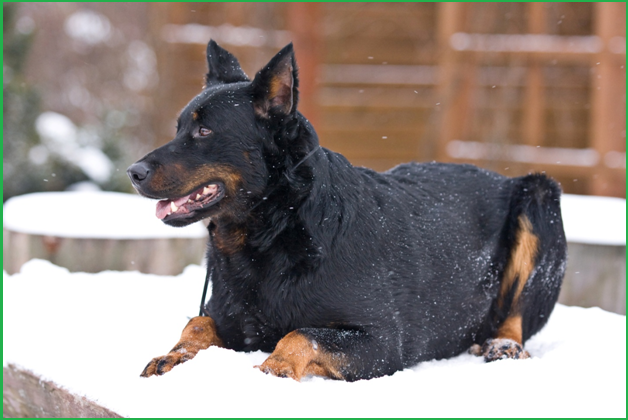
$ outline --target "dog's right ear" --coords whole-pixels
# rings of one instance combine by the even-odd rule
[[[240,64],[234,56],[226,50],[221,47],[212,39],[207,46],[207,54],[208,72],[205,77],[206,87],[218,84],[224,84],[249,81],[248,77],[241,68]]]

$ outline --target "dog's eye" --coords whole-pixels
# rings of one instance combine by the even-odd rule
[[[198,133],[198,135],[203,137],[207,136],[213,132],[211,130],[204,127],[200,127]]]

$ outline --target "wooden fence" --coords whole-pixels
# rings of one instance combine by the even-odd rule
[[[162,124],[164,133],[173,133],[172,117],[200,89],[205,68],[204,47],[210,35],[238,56],[246,72],[252,76],[282,45],[293,40],[300,68],[302,96],[300,109],[316,126],[323,145],[346,155],[354,164],[384,170],[401,162],[433,160],[473,163],[512,176],[543,170],[559,180],[567,193],[625,196],[625,3],[338,3],[332,4],[160,3],[151,5],[152,32],[157,51],[160,78],[158,124]],[[167,135],[157,141],[158,145],[168,140]]]

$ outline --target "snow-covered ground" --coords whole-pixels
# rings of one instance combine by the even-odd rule
[[[301,382],[269,376],[252,367],[265,359],[265,353],[237,353],[226,349],[210,348],[162,377],[140,378],[139,374],[151,358],[166,353],[176,342],[188,318],[197,314],[205,270],[198,266],[189,266],[181,275],[174,277],[149,275],[132,272],[71,273],[46,261],[34,260],[22,266],[22,272],[3,278],[3,364],[15,363],[125,416],[174,417],[271,417],[333,416],[492,417],[531,416],[590,417],[626,417],[626,317],[598,310],[557,305],[546,327],[525,345],[533,357],[527,360],[505,360],[486,364],[479,358],[466,354],[447,360],[426,362],[388,377],[349,383],[310,377]]]

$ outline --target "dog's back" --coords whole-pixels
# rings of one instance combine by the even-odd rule
[[[528,217],[540,243],[554,242],[549,246],[540,248],[532,264],[538,265],[548,259],[564,262],[565,250],[559,206],[559,190],[554,182],[543,176],[532,176],[513,179],[469,165],[430,163],[401,165],[383,174],[368,169],[352,167],[341,157],[327,151],[328,178],[317,173],[321,189],[312,195],[312,215],[319,209],[320,215],[311,219],[333,221],[307,226],[315,240],[332,232],[333,240],[321,241],[330,247],[323,251],[325,261],[315,282],[335,291],[329,295],[343,296],[331,312],[344,312],[346,326],[377,325],[379,335],[398,344],[402,366],[409,366],[419,361],[452,356],[491,337],[510,314],[511,301],[498,303],[500,282],[511,259],[521,217]],[[564,267],[535,272],[535,277],[523,295],[533,294],[532,285],[552,284],[552,290],[558,291]],[[533,308],[524,320],[522,342],[539,329],[552,308]],[[535,303],[554,302],[557,296],[547,294]],[[512,285],[503,294],[514,293]],[[545,228],[548,220],[552,231]]]

